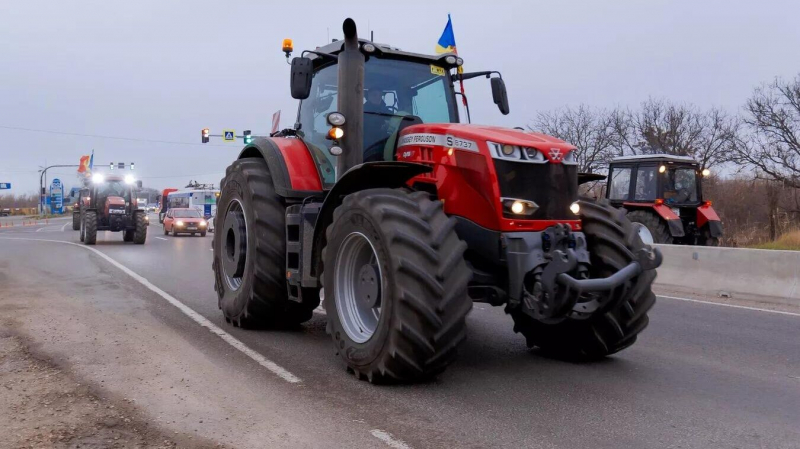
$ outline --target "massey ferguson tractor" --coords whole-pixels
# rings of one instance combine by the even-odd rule
[[[453,53],[429,57],[358,39],[355,22],[348,18],[343,24],[344,38],[292,59],[290,93],[301,102],[295,127],[255,140],[244,148],[222,180],[213,246],[213,269],[220,308],[228,322],[241,327],[290,326],[309,320],[322,299],[327,315],[327,328],[335,350],[357,377],[374,382],[411,382],[440,374],[452,361],[466,334],[465,320],[474,300],[503,306],[529,345],[561,357],[594,360],[629,347],[648,323],[647,313],[656,299],[650,288],[662,255],[642,242],[624,212],[606,203],[578,199],[579,174],[572,153],[576,147],[552,137],[510,129],[459,123],[455,81],[489,77],[494,101],[504,115],[509,109],[504,82],[497,72],[455,73],[463,61]],[[292,50],[288,40],[283,45],[288,57]]]
[[[136,187],[141,188],[141,181],[134,181],[132,176],[115,176],[95,173],[90,182],[80,193],[79,208],[73,212],[73,229],[75,229],[76,213],[78,214],[78,229],[80,233],[80,240],[87,245],[95,245],[98,231],[123,232],[123,241],[138,244],[144,244],[146,240],[148,219],[146,211],[138,209],[136,202]]]
[[[654,155],[628,156],[615,158],[610,165],[606,196],[614,207],[625,207],[629,219],[635,224],[642,240],[647,244],[659,243],[710,246],[718,246],[723,232],[722,224],[710,201],[704,201],[702,193],[702,179],[710,175],[709,169],[701,169],[700,164],[690,157],[658,154]]]

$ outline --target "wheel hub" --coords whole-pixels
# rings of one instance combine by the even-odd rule
[[[371,309],[380,305],[380,286],[378,282],[379,278],[379,274],[376,266],[372,264],[364,264],[359,271],[358,281],[355,287],[356,291],[356,299],[362,303],[367,307]]]
[[[381,315],[382,293],[382,275],[376,251],[371,241],[363,234],[359,232],[352,232],[344,238],[337,252],[334,276],[334,299],[339,319],[345,332],[355,343],[363,343],[369,340],[377,330]]]
[[[241,204],[237,201],[233,201],[230,205],[226,215],[221,235],[222,241],[221,255],[223,271],[228,281],[230,287],[235,290],[240,286],[245,271],[247,250],[247,228],[244,213]]]

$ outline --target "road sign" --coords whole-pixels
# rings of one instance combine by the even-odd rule
[[[223,130],[223,140],[226,141],[235,141],[235,131],[233,130]]]
[[[56,213],[61,214],[63,211],[63,185],[58,178],[54,178],[51,184],[50,189],[50,195],[51,199],[50,203],[51,207],[51,213]]]
[[[11,189],[11,183],[0,183],[0,190],[7,189]]]

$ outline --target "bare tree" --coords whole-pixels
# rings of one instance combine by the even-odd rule
[[[736,120],[720,109],[712,109],[708,111],[700,111],[693,106],[673,104],[666,101],[651,98],[643,103],[636,111],[619,109],[611,112],[611,126],[614,132],[614,151],[616,155],[633,155],[662,153],[693,157],[699,161],[704,169],[727,161],[736,135]]]
[[[780,182],[785,186],[800,188],[800,74],[788,82],[777,79],[770,84],[757,88],[745,106],[744,127],[737,142],[734,161],[754,166],[761,176]]]
[[[607,163],[613,155],[613,143],[614,136],[611,114],[604,110],[595,110],[585,105],[581,105],[575,109],[569,107],[559,110],[539,113],[530,128],[566,141],[577,147],[576,156],[580,172],[589,173],[594,173],[605,170]]]

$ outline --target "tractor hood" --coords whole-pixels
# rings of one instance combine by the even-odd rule
[[[118,206],[120,205],[124,207],[125,205],[125,200],[122,198],[118,196],[108,196],[106,200],[106,204],[107,206],[111,206],[113,205]]]
[[[553,148],[559,148],[564,154],[577,148],[562,140],[544,134],[500,127],[492,126],[468,124],[420,124],[407,127],[401,133],[401,137],[413,134],[432,134],[447,135],[474,141],[478,143],[488,141],[497,143],[536,148],[546,153]]]

